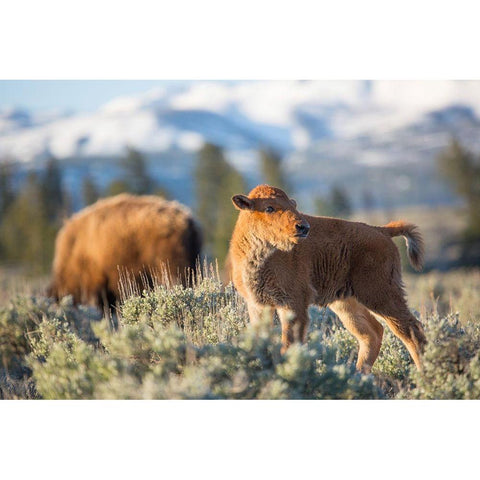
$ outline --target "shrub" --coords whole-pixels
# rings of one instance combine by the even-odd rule
[[[320,310],[315,307],[310,307],[310,316],[312,320],[312,325],[310,330],[314,332],[319,331],[323,339],[324,344],[335,351],[335,361],[338,363],[344,363],[348,365],[355,364],[358,352],[358,344],[354,337],[345,329],[337,317],[330,311],[326,309]],[[409,354],[402,342],[385,326],[382,345],[379,355],[373,367],[373,372],[377,377],[401,384],[408,376],[410,367],[414,364]],[[391,384],[389,388],[394,387]]]
[[[151,291],[146,291],[140,296],[133,296],[125,300],[120,310],[120,322],[125,325],[145,322],[152,327],[158,323],[162,325],[176,325],[184,331],[188,340],[197,345],[208,343],[228,342],[237,335],[245,326],[248,321],[244,303],[239,298],[231,285],[223,288],[220,281],[211,277],[202,277],[194,287],[185,287],[177,285],[170,288],[160,285]]]
[[[319,336],[307,345],[294,345],[284,357],[280,355],[280,336],[277,330],[248,328],[230,344],[220,343],[199,347],[189,344],[184,333],[176,326],[172,325],[167,327],[157,324],[153,327],[146,322],[140,322],[135,325],[123,325],[116,331],[112,331],[104,320],[94,328],[104,349],[96,349],[80,340],[71,343],[68,338],[54,346],[45,362],[32,359],[31,363],[39,392],[45,398],[155,398],[159,399],[178,398],[220,399],[225,398],[249,399],[260,398],[381,398],[382,394],[372,377],[355,373],[352,366],[338,365],[334,362],[335,353],[321,344]]]
[[[424,370],[417,372],[403,344],[386,327],[382,348],[371,375],[365,376],[354,371],[358,345],[329,309],[310,308],[311,326],[306,344],[292,346],[284,356],[280,354],[280,329],[278,324],[249,326],[244,304],[230,285],[224,288],[214,276],[199,277],[194,287],[157,288],[126,299],[120,307],[116,321],[105,319],[94,309],[74,306],[68,296],[58,304],[41,297],[18,297],[0,310],[0,344],[4,368],[0,373],[0,396],[4,398],[97,399],[285,399],[415,398],[420,399],[480,398],[480,326],[478,314],[466,319],[457,312],[442,315],[435,307],[421,318],[429,342],[423,356]]]
[[[94,335],[80,335],[79,322],[60,322],[52,318],[39,326],[28,362],[32,369],[39,393],[45,398],[313,398],[380,398],[383,394],[375,384],[373,377],[355,373],[353,364],[337,365],[339,356],[334,346],[322,343],[322,334],[313,334],[308,344],[293,346],[284,357],[280,353],[280,329],[263,326],[245,328],[247,319],[244,305],[230,285],[224,289],[218,281],[210,277],[201,279],[193,288],[177,286],[170,289],[160,286],[151,291],[126,299],[119,312],[118,330],[105,320],[92,325]]]
[[[401,392],[401,398],[432,399],[480,399],[480,324],[471,322],[462,324],[458,314],[451,314],[444,317],[434,316],[430,317],[426,323],[426,333],[428,342],[423,357],[423,368],[422,372],[412,371],[411,380],[416,386],[411,390]]]
[[[30,398],[36,396],[35,390],[29,377],[31,373],[26,356],[32,352],[40,358],[46,358],[50,353],[51,348],[58,340],[67,338],[72,339],[82,338],[89,342],[94,342],[95,338],[91,326],[91,322],[100,319],[100,315],[94,310],[85,307],[77,308],[73,306],[71,298],[67,297],[61,303],[57,304],[51,300],[43,297],[16,297],[6,306],[0,308],[0,348],[3,367],[0,371],[0,397],[9,398]]]

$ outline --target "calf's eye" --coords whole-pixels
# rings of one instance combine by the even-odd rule
[[[268,206],[265,210],[266,213],[270,213],[274,212],[274,208],[272,206]]]

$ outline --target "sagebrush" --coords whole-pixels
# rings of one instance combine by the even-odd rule
[[[3,398],[94,399],[375,399],[386,398],[447,399],[480,398],[480,331],[478,315],[471,308],[466,318],[457,310],[448,286],[452,275],[462,275],[468,292],[480,283],[478,272],[456,272],[455,274],[409,277],[408,281],[417,286],[417,294],[436,276],[435,290],[419,308],[429,342],[423,356],[424,369],[421,373],[415,369],[402,343],[386,327],[381,353],[370,376],[355,372],[357,343],[328,309],[310,308],[311,324],[307,344],[295,345],[282,356],[279,326],[262,324],[256,328],[249,326],[244,304],[231,286],[224,287],[214,275],[203,275],[193,287],[156,288],[125,299],[114,318],[103,318],[96,309],[74,306],[69,296],[57,304],[41,296],[18,296],[0,309],[0,346],[2,357],[0,392]],[[457,296],[462,305],[472,293]]]

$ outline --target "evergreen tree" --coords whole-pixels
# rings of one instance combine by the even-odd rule
[[[35,174],[31,173],[27,178],[26,183],[21,192],[11,204],[6,212],[0,228],[0,237],[2,245],[2,261],[22,264],[35,272],[43,272],[48,271],[52,260],[56,228],[54,223],[48,217],[46,204],[44,202],[44,185]]]
[[[438,157],[438,168],[441,174],[451,183],[458,194],[464,198],[468,203],[473,202],[480,197],[480,182],[478,176],[480,171],[480,167],[473,154],[462,146],[457,139],[452,139],[449,145]]]
[[[288,193],[289,187],[289,183],[286,178],[285,174],[283,170],[282,159],[278,154],[271,150],[263,149],[260,152],[260,165],[263,179],[266,184],[280,188]]]
[[[362,191],[362,201],[363,209],[367,212],[372,211],[375,207],[375,201],[374,197],[372,193],[369,189],[365,188]]]
[[[165,188],[163,187],[157,186],[153,192],[152,191],[153,195],[154,195],[158,196],[167,200],[171,199],[172,197],[171,193]]]
[[[83,179],[82,184],[82,190],[83,204],[86,206],[90,205],[94,203],[99,199],[100,195],[98,188],[94,181],[90,175],[86,175]]]
[[[352,205],[347,193],[343,188],[335,184],[326,198],[318,197],[315,200],[316,213],[319,215],[326,216],[348,218],[352,213]]]
[[[44,175],[43,175],[40,186],[41,190],[41,200],[44,206],[47,217],[51,220],[58,218],[65,208],[66,204],[62,188],[62,175],[58,160],[53,157],[51,157],[47,162]]]
[[[134,148],[128,147],[126,154],[120,161],[120,165],[124,171],[124,175],[117,179],[113,180],[107,188],[106,195],[111,196],[126,192],[138,195],[153,194],[160,194],[163,196],[168,193],[159,186],[149,175],[146,161],[143,155]]]
[[[480,261],[480,158],[476,158],[472,153],[466,149],[454,138],[448,147],[438,156],[437,161],[438,170],[451,184],[460,197],[464,199],[467,211],[467,227],[463,233],[462,244],[462,263],[471,263],[478,264]]]
[[[2,162],[0,165],[0,221],[11,204],[14,201],[15,195],[13,184],[13,173],[14,167],[12,163],[8,162]]]
[[[198,217],[203,227],[205,242],[211,246],[217,222],[218,201],[220,195],[221,183],[225,175],[227,164],[222,151],[219,147],[206,143],[199,152],[195,171],[196,207]]]
[[[114,196],[123,193],[131,192],[130,186],[126,180],[118,179],[116,179],[111,182],[107,188],[106,195],[109,196]]]
[[[230,170],[226,174],[222,182],[219,192],[218,212],[217,217],[217,223],[215,231],[213,250],[215,256],[219,261],[222,266],[228,252],[230,239],[237,219],[238,213],[234,208],[230,200],[233,195],[243,192],[247,189],[242,175],[235,169],[229,166]]]
[[[126,155],[121,162],[126,174],[125,179],[129,186],[129,190],[133,193],[139,195],[152,193],[155,187],[154,183],[148,174],[146,162],[144,156],[138,151],[128,146]]]
[[[334,216],[331,204],[328,197],[329,196],[325,197],[318,196],[314,199],[314,203],[315,213],[316,215],[325,216],[329,217]]]
[[[227,162],[220,147],[210,144],[205,144],[199,152],[195,173],[197,215],[202,225],[206,250],[222,264],[225,258],[228,249],[230,237],[236,220],[237,214],[230,200],[234,194],[245,191],[245,186],[243,178],[239,172]]]
[[[352,205],[347,193],[344,189],[339,186],[335,185],[332,189],[330,195],[330,199],[334,216],[343,217],[349,217],[352,212]]]

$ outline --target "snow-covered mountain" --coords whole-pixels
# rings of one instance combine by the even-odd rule
[[[59,158],[121,154],[127,144],[148,152],[163,152],[175,147],[188,151],[196,151],[204,141],[215,143],[232,152],[248,151],[263,146],[271,147],[285,154],[310,149],[327,140],[350,142],[367,137],[382,142],[409,128],[417,137],[421,130],[448,131],[457,128],[460,122],[464,126],[476,125],[480,109],[480,82],[446,81],[421,82],[353,81],[259,81],[230,82],[211,81],[193,83],[179,87],[163,87],[135,96],[117,98],[93,112],[77,114],[33,114],[23,110],[0,111],[0,158],[12,157],[20,161],[30,161],[48,153]]]
[[[480,151],[480,81],[200,81],[175,85],[169,84],[137,95],[116,98],[90,113],[34,112],[16,109],[0,112],[0,160],[8,158],[35,165],[50,154],[65,161],[65,180],[67,188],[79,196],[79,182],[88,171],[103,188],[119,173],[116,160],[128,144],[148,154],[151,173],[158,182],[187,204],[193,201],[192,173],[195,163],[195,153],[205,141],[224,147],[228,159],[237,166],[250,184],[260,181],[257,150],[262,147],[270,147],[283,155],[287,172],[297,196],[306,205],[312,205],[316,195],[325,194],[335,182],[346,186],[357,206],[366,192],[372,192],[378,205],[451,202],[453,198],[436,174],[434,160],[454,135],[473,151]]]

